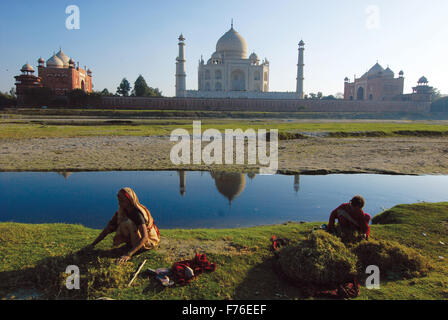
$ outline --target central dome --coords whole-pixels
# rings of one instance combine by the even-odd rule
[[[232,28],[223,35],[218,41],[216,45],[216,52],[221,53],[224,58],[231,58],[246,59],[247,53],[247,44],[244,38],[236,31]]]

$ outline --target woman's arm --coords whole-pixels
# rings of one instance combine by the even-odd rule
[[[106,227],[92,243],[90,246],[94,247],[97,244],[103,240],[108,234],[112,232],[110,227],[108,224]]]
[[[138,231],[143,235],[141,239],[134,248],[131,249],[128,253],[128,255],[125,255],[120,258],[119,261],[121,263],[128,261],[131,257],[133,255],[141,249],[148,240],[149,237],[146,225],[142,224],[138,226]]]
[[[339,208],[340,210],[340,206],[339,206],[331,212],[329,220],[327,227],[327,230],[332,231],[334,230],[335,226],[335,221],[338,217],[338,216],[337,212]]]
[[[106,236],[116,230],[117,218],[115,213],[114,215],[102,232],[99,235],[92,243],[90,246],[93,247],[98,243],[102,241]]]

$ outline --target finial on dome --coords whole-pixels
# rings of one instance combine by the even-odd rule
[[[231,29],[233,29],[233,17],[231,20]]]

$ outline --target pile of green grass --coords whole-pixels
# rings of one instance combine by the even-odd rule
[[[353,280],[355,276],[361,279],[365,278],[365,270],[370,265],[376,265],[384,277],[400,279],[426,276],[433,267],[429,259],[414,249],[406,247],[394,241],[380,240],[361,241],[357,243],[349,242],[342,242],[340,238],[323,231],[317,231],[310,234],[309,238],[296,245],[284,248],[279,255],[279,263],[285,275],[295,283],[301,286],[322,286],[333,287]]]
[[[324,231],[317,231],[310,234],[308,238],[297,245],[284,248],[279,255],[279,263],[283,271],[287,277],[299,283],[307,283],[315,285],[325,285],[332,286],[351,281],[356,274],[356,256],[343,244],[339,238]]]
[[[409,278],[425,276],[432,268],[431,263],[427,257],[425,257],[415,250],[404,246],[396,242],[383,240],[372,240],[368,241],[362,241],[353,248],[353,251],[357,256],[359,264],[359,269],[362,273],[369,265],[376,265],[382,273],[389,277]]]

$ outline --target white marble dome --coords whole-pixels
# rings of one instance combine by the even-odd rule
[[[223,35],[218,41],[216,45],[216,52],[221,53],[224,58],[231,58],[246,59],[247,53],[247,44],[244,38],[236,31],[232,28]]]
[[[54,68],[63,68],[64,66],[64,62],[59,58],[55,54],[46,61],[46,63],[47,67]]]
[[[211,59],[221,59],[222,57],[220,53],[216,52],[214,52],[211,57]]]

